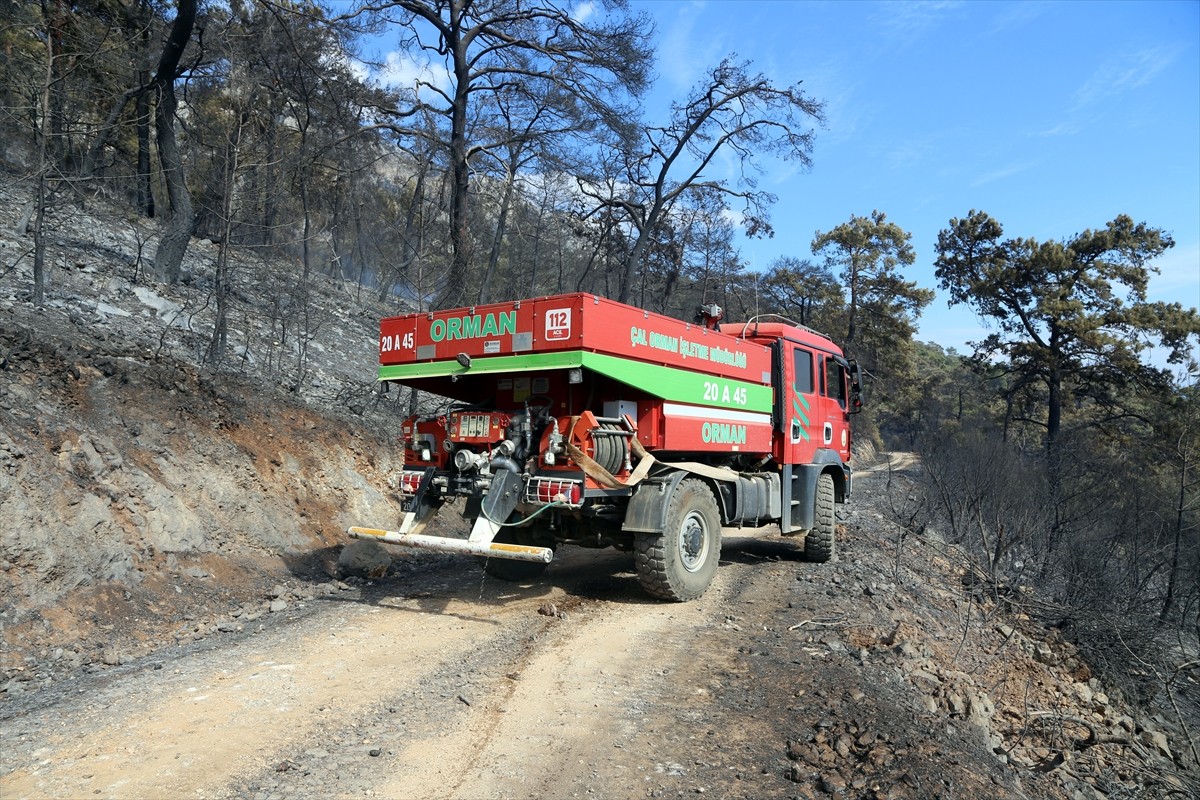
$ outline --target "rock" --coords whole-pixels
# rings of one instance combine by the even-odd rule
[[[970,724],[986,729],[990,729],[991,719],[995,712],[995,705],[988,695],[984,693],[970,695],[967,719]]]
[[[1037,662],[1050,666],[1056,666],[1059,662],[1059,658],[1049,644],[1043,641],[1038,641],[1035,645],[1033,655]]]
[[[121,662],[121,658],[119,652],[114,648],[109,647],[104,649],[102,653],[102,661],[105,665],[112,666],[118,666]]]
[[[269,607],[269,611],[273,613],[283,611],[287,609],[289,605],[287,601],[280,599],[271,600]]]
[[[1143,732],[1142,737],[1144,742],[1149,745],[1162,756],[1169,759],[1173,757],[1170,749],[1168,740],[1166,735],[1160,731],[1148,730]]]
[[[834,748],[838,755],[844,759],[849,757],[851,753],[853,741],[848,734],[842,734],[838,739]]]
[[[844,778],[839,774],[835,772],[820,776],[820,788],[827,793],[836,796],[841,796],[845,794],[848,785]]]
[[[287,589],[281,585],[276,584],[267,595],[272,598],[283,598],[287,593]]]
[[[368,540],[354,540],[343,548],[338,559],[338,568],[341,575],[372,579],[380,578],[385,575],[392,562],[391,556],[379,542]]]
[[[917,670],[913,671],[909,676],[910,681],[917,687],[923,691],[932,693],[940,687],[941,683],[938,677],[924,670]]]

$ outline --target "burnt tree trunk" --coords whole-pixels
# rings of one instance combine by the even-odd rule
[[[169,212],[155,256],[155,271],[158,279],[177,284],[180,277],[182,261],[188,245],[194,222],[191,200],[185,181],[182,158],[175,135],[174,125],[177,102],[174,85],[182,55],[191,35],[195,20],[197,0],[179,0],[178,11],[151,86],[157,97],[155,116],[156,139],[169,205]]]

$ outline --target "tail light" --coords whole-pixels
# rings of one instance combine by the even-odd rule
[[[403,496],[414,496],[417,492],[424,473],[416,471],[406,471],[401,474],[400,483],[400,491]]]
[[[545,505],[552,503],[558,503],[573,506],[581,506],[583,501],[583,485],[581,480],[565,480],[534,476],[527,481],[524,499],[526,503]]]

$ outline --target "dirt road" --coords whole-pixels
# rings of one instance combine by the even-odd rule
[[[200,651],[159,659],[93,680],[44,707],[6,720],[7,762],[20,765],[3,779],[3,796],[220,797],[260,793],[361,795],[369,791],[381,797],[558,797],[602,789],[602,796],[640,796],[691,762],[688,752],[641,752],[633,746],[643,728],[657,724],[648,712],[663,700],[704,711],[712,686],[694,685],[689,663],[702,656],[715,670],[728,664],[729,654],[703,653],[706,629],[721,625],[744,565],[724,571],[710,595],[695,604],[669,606],[643,599],[624,557],[575,551],[559,560],[545,582],[522,588],[485,579],[465,561],[456,561],[402,585],[375,586],[319,600],[291,623]],[[737,538],[726,545],[737,554]]]
[[[909,673],[924,644],[958,636],[913,608],[920,586],[885,582],[890,556],[878,536],[879,519],[851,511],[840,562],[824,565],[804,563],[798,546],[773,534],[726,530],[721,568],[712,589],[697,602],[670,605],[647,599],[638,587],[628,555],[567,548],[537,583],[521,587],[482,577],[476,561],[442,557],[400,577],[334,592],[245,629],[58,685],[0,705],[0,797],[225,798],[343,797],[428,798],[627,798],[648,796],[921,798],[1058,796],[1046,786],[1021,781],[991,753],[984,732],[928,703]],[[880,477],[867,475],[858,489],[865,494]],[[912,658],[897,649],[908,636]]]

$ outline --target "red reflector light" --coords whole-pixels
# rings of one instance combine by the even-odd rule
[[[560,503],[577,506],[582,504],[583,496],[582,483],[576,480],[558,480],[539,477],[531,478],[527,486],[525,502],[541,504]]]
[[[403,472],[400,481],[400,490],[402,495],[415,495],[419,487],[423,474],[422,472]]]

